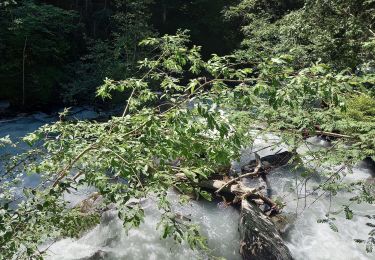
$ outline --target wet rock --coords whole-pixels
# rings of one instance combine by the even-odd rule
[[[103,200],[103,197],[98,192],[94,192],[91,194],[85,199],[76,205],[76,206],[80,211],[81,213],[86,214],[92,213],[98,211],[102,212],[100,211],[104,210],[101,208]]]
[[[288,161],[292,158],[293,154],[293,153],[286,151],[278,153],[261,157],[262,167],[263,169],[267,170],[271,168],[274,168],[282,166],[288,163]],[[248,172],[252,170],[255,166],[256,164],[256,160],[252,160],[249,164],[243,166],[242,169],[243,172]]]
[[[99,260],[112,259],[114,257],[113,254],[113,253],[101,250],[98,250],[92,255],[88,257],[81,258],[78,260]]]
[[[118,218],[118,213],[115,209],[111,209],[106,211],[101,215],[101,224],[106,225],[110,223]]]
[[[373,178],[375,178],[375,163],[374,159],[370,157],[366,157],[363,161],[364,167],[367,167],[365,168],[369,169],[370,173]]]
[[[54,116],[52,116],[42,112],[37,112],[33,114],[32,113],[32,118],[41,122],[49,123],[54,120]]]
[[[283,237],[287,235],[288,231],[292,228],[294,223],[296,219],[296,215],[292,213],[283,213],[269,217],[274,224],[276,228]]]
[[[84,107],[74,107],[70,108],[68,113],[66,117],[65,116],[65,120],[73,121],[78,120],[91,120],[95,119],[99,117],[99,113],[96,112],[93,107],[86,106]],[[63,109],[62,109],[58,112],[63,112]]]

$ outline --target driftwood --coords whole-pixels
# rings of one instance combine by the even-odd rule
[[[241,205],[241,216],[239,225],[240,239],[241,239],[240,246],[240,253],[245,260],[287,260],[292,259],[291,253],[284,243],[275,226],[267,216],[263,214],[257,206],[251,203],[246,200],[242,200]]]
[[[226,183],[221,187],[214,192],[217,194],[219,194],[221,190],[230,185],[242,179],[242,178],[249,177],[258,177],[259,175],[259,170],[261,169],[262,165],[260,157],[257,153],[255,153],[257,165],[255,168],[252,172],[241,175],[238,177],[231,180]]]
[[[260,260],[267,259],[274,260],[287,260],[292,259],[291,253],[285,245],[276,226],[271,220],[256,204],[265,204],[269,214],[272,215],[279,213],[279,209],[275,202],[271,201],[271,188],[268,180],[267,175],[271,169],[285,165],[291,158],[293,154],[289,152],[283,152],[261,158],[255,153],[256,160],[252,161],[240,170],[247,170],[248,172],[237,177],[233,178],[228,181],[220,180],[207,180],[199,183],[199,187],[215,192],[216,195],[222,195],[233,198],[232,203],[240,203],[241,207],[241,215],[239,227],[241,241],[240,250],[243,259]],[[265,187],[252,188],[248,187],[241,182],[245,178],[254,178],[261,177],[265,183],[267,188],[267,197],[261,191]]]
[[[262,158],[257,154],[255,154],[256,160],[250,162],[246,167],[246,169],[252,169],[252,171],[231,179],[227,181],[216,179],[205,180],[198,183],[199,187],[213,192],[217,195],[224,195],[235,203],[245,199],[250,199],[260,204],[266,204],[268,207],[269,214],[278,213],[279,211],[277,204],[271,200],[270,196],[271,194],[271,187],[266,175],[271,169],[284,165],[289,161],[293,154],[287,151],[285,152],[277,153],[273,155],[266,156]],[[250,178],[261,177],[264,181],[267,188],[267,196],[264,196],[260,191],[265,187],[252,188],[248,187],[241,182],[243,178]],[[188,181],[188,179],[183,172],[179,172],[174,176],[180,181]],[[221,176],[222,180],[227,176],[220,175],[214,175],[217,177]]]
[[[332,132],[324,131],[321,127],[320,125],[315,125],[315,131],[309,131],[307,128],[303,129],[303,133],[302,134],[304,139],[306,139],[312,136],[320,136],[328,140],[332,139],[341,138],[348,139],[352,139],[355,137],[348,135],[339,133],[339,131],[335,131],[335,130]]]
[[[241,240],[239,249],[243,259],[262,260],[285,260],[292,259],[290,252],[283,242],[276,226],[271,220],[256,204],[264,204],[268,206],[267,211],[272,215],[279,212],[278,206],[271,199],[268,194],[265,196],[262,191],[265,187],[251,188],[242,183],[242,179],[260,177],[264,180],[268,190],[270,187],[266,176],[270,169],[280,166],[288,162],[292,155],[290,152],[283,152],[261,158],[256,153],[256,160],[252,161],[247,167],[252,171],[228,180],[229,176],[219,175],[214,176],[221,179],[211,179],[202,181],[197,184],[200,188],[208,190],[214,194],[229,198],[231,202],[240,204],[241,208],[241,216],[239,226],[240,238]],[[80,210],[82,214],[89,214],[93,212],[107,213],[102,215],[102,222],[104,223],[113,219],[111,208],[101,208],[102,197],[98,192],[94,192],[87,198],[75,206]],[[90,256],[81,259],[87,260],[104,259],[112,256],[107,252],[99,250]],[[190,182],[185,174],[178,172],[175,176],[178,181],[183,182]],[[176,221],[191,221],[190,217],[177,213],[175,215]],[[132,201],[128,201],[127,205],[137,204],[142,202],[142,200],[136,200]],[[172,165],[178,170],[179,163]]]
[[[329,137],[340,138],[354,138],[351,136],[342,134],[331,132],[317,130],[317,131],[314,132],[318,135]]]
[[[218,190],[225,195],[231,195],[235,196],[240,197],[247,195],[254,194],[264,188],[260,187],[256,189],[247,187],[241,183],[239,183],[228,185],[228,183],[224,181],[220,180],[207,180],[199,183],[199,187],[212,191],[216,191]]]
[[[260,191],[265,187],[254,188],[250,188],[246,186],[241,182],[235,184],[227,185],[227,182],[219,180],[208,180],[200,183],[199,184],[200,187],[211,191],[216,191],[220,189],[221,194],[229,196],[234,198],[233,202],[242,202],[240,200],[251,199],[259,203],[268,205],[273,212],[277,213],[279,210],[276,203],[269,198],[261,194]]]

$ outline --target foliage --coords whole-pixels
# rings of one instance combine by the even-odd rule
[[[74,21],[76,14],[71,11],[66,11],[51,5],[41,4],[37,4],[33,1],[11,2],[6,5],[4,4],[0,6],[0,54],[3,61],[0,66],[0,79],[2,83],[0,89],[3,98],[11,98],[13,104],[22,105],[23,94],[25,97],[25,105],[33,106],[47,103],[56,92],[56,88],[57,84],[62,77],[62,66],[70,57],[75,48],[72,41],[71,35],[78,30],[78,26]],[[22,90],[24,84],[25,88],[25,94]],[[23,59],[25,66],[23,70]],[[23,84],[23,75],[25,79]]]
[[[120,79],[129,77],[137,72],[136,65],[137,61],[144,58],[148,54],[147,50],[139,48],[138,43],[143,39],[155,35],[149,21],[150,17],[149,5],[154,1],[150,0],[138,0],[130,1],[116,0],[112,2],[111,14],[109,18],[108,26],[109,36],[104,40],[87,38],[87,53],[78,60],[68,65],[66,69],[67,78],[62,86],[62,96],[65,103],[75,104],[87,102],[91,103],[95,101],[95,89],[100,86],[104,78]]]
[[[188,2],[184,1],[168,1],[138,0],[130,1],[114,0],[109,7],[111,11],[107,29],[110,35],[104,39],[87,39],[87,54],[83,55],[79,60],[67,66],[67,81],[62,87],[62,95],[65,103],[97,102],[93,93],[105,77],[117,80],[132,76],[137,72],[136,65],[137,61],[150,55],[147,49],[138,46],[139,41],[156,34],[155,28],[159,33],[175,33],[179,28],[190,29],[190,33],[195,42],[204,44],[203,53],[208,56],[215,51],[223,53],[228,51],[238,44],[237,35],[229,23],[225,23],[221,18],[221,11],[226,1],[201,0]],[[232,31],[232,33],[223,35],[221,30]],[[160,11],[165,12],[165,19],[160,15]]]
[[[314,126],[318,124],[325,130],[342,129],[337,120],[347,109],[346,99],[352,96],[353,90],[367,91],[363,84],[374,84],[374,75],[359,76],[344,71],[337,74],[326,65],[318,63],[304,69],[294,69],[292,57],[264,58],[254,66],[252,59],[238,54],[220,57],[214,55],[208,62],[201,59],[199,47],[187,48],[188,39],[184,31],[175,36],[166,35],[160,38],[148,38],[140,44],[150,46],[154,51],[153,58],[147,58],[140,62],[141,77],[133,77],[118,81],[108,79],[97,93],[104,98],[112,97],[114,91],[127,91],[131,93],[122,117],[114,117],[106,123],[60,121],[55,124],[43,127],[24,139],[31,145],[40,159],[36,161],[28,154],[20,155],[6,167],[14,169],[2,183],[1,191],[4,195],[2,206],[5,217],[2,226],[3,233],[11,232],[13,237],[26,236],[29,227],[17,224],[28,218],[36,223],[33,230],[41,230],[35,240],[4,240],[0,247],[8,256],[20,253],[18,249],[22,243],[27,249],[24,254],[35,254],[35,248],[43,238],[55,239],[64,235],[57,224],[45,216],[40,216],[39,212],[50,212],[52,206],[56,216],[67,215],[68,208],[64,207],[63,193],[87,185],[95,187],[105,197],[105,203],[114,203],[126,227],[137,226],[143,221],[144,213],[140,204],[128,205],[129,199],[139,199],[149,196],[155,196],[162,215],[159,227],[163,230],[163,237],[172,236],[177,241],[187,240],[192,248],[206,248],[205,240],[200,236],[196,228],[187,223],[177,221],[166,195],[169,187],[175,187],[182,193],[206,197],[196,184],[229,164],[232,159],[238,158],[241,144],[250,142],[255,136],[248,132],[250,121],[254,125],[262,125],[266,132],[276,132],[292,150],[304,143],[303,134],[306,129],[314,133]],[[316,166],[337,165],[350,168],[364,157],[374,155],[374,143],[368,139],[375,129],[369,121],[368,128],[353,128],[350,140],[336,140],[334,148],[324,151],[312,151],[306,155],[315,158]],[[341,171],[322,171],[321,175],[329,177],[320,187],[334,194],[341,190],[355,189],[361,191],[353,200],[373,203],[373,198],[361,182],[350,185],[340,185]],[[8,187],[15,185],[18,174],[24,170],[41,176],[41,185],[37,191],[24,188],[22,207],[6,207],[14,198],[15,194]],[[189,182],[181,181],[176,173],[184,173]],[[53,231],[43,232],[45,220]],[[356,120],[348,117],[345,122],[354,125]],[[154,91],[155,85],[163,90],[161,95]],[[26,168],[16,163],[21,160],[25,161]],[[79,218],[72,212],[68,216]],[[81,230],[77,224],[76,232]],[[178,163],[172,163],[177,157]],[[325,106],[317,104],[317,100]],[[335,227],[331,220],[331,228]]]
[[[370,122],[375,120],[375,100],[371,96],[363,95],[359,95],[352,98],[348,101],[348,108],[346,112],[346,115],[351,118],[355,119],[359,121],[370,121]]]
[[[222,11],[224,7],[237,2],[236,0],[194,0],[190,1],[180,0],[155,0],[151,10],[153,14],[152,19],[153,24],[160,34],[175,34],[176,31],[181,28],[189,30],[191,39],[194,44],[202,46],[202,53],[203,57],[209,57],[213,53],[223,55],[228,53],[238,47],[241,39],[237,23],[231,23],[222,19]]]
[[[354,68],[359,65],[374,59],[373,47],[374,43],[374,15],[375,1],[355,0],[346,1],[336,0],[332,1],[318,0],[285,0],[281,1],[267,0],[243,0],[237,5],[233,6],[227,10],[226,15],[227,19],[241,19],[244,24],[242,30],[245,36],[244,45],[253,50],[263,52],[269,55],[289,53],[299,58],[295,61],[299,66],[306,66],[312,61],[320,59],[325,63],[333,65],[341,70],[347,67]]]
[[[26,156],[17,159],[27,161],[27,170],[30,174],[37,173],[41,176],[41,192],[32,192],[29,200],[24,193],[25,202],[25,206],[15,208],[4,206],[14,199],[13,191],[6,189],[9,181],[3,181],[1,191],[4,195],[2,206],[6,217],[1,225],[3,234],[9,234],[22,239],[12,240],[4,239],[1,244],[1,251],[7,256],[18,254],[32,255],[41,238],[53,239],[63,235],[60,226],[37,212],[50,212],[50,207],[54,208],[52,215],[57,218],[65,214],[69,209],[56,206],[64,203],[62,196],[64,192],[86,184],[97,188],[107,203],[114,203],[125,226],[138,226],[143,219],[143,208],[139,205],[131,206],[126,203],[131,198],[142,198],[148,195],[155,195],[159,200],[159,207],[162,213],[161,226],[165,236],[173,236],[178,241],[186,239],[191,247],[205,247],[205,242],[194,226],[176,222],[169,203],[164,195],[171,186],[175,186],[182,191],[200,194],[200,189],[194,185],[200,179],[205,178],[215,171],[215,167],[228,164],[240,144],[237,133],[230,135],[227,124],[218,111],[209,109],[206,105],[199,105],[191,110],[181,104],[189,101],[184,93],[187,89],[193,93],[197,91],[178,85],[179,79],[175,77],[182,72],[182,67],[189,66],[192,71],[197,70],[202,62],[196,48],[188,49],[184,46],[186,37],[166,36],[159,40],[153,39],[145,42],[160,48],[161,54],[156,60],[144,60],[142,67],[149,69],[142,79],[130,78],[125,81],[107,83],[103,88],[114,88],[118,89],[131,88],[135,91],[130,103],[131,115],[113,119],[106,123],[84,122],[71,123],[62,121],[50,126],[45,126],[25,139],[30,144],[38,145],[37,139],[43,138],[43,146],[35,148],[41,153],[41,160],[35,161]],[[144,106],[157,97],[147,88],[148,80],[158,80],[165,89],[164,100],[176,103],[162,113],[156,108]],[[36,221],[34,232],[44,229],[31,241],[25,239],[29,227],[18,223],[24,222],[26,217]],[[180,171],[184,172],[193,185],[187,185],[179,181],[175,174]],[[171,158],[186,158],[178,168],[170,163]],[[16,166],[13,180],[16,181],[17,172],[21,172],[25,168]],[[54,203],[48,203],[51,192],[55,197]],[[77,183],[72,174],[78,174],[82,177]],[[20,245],[26,246],[27,251],[19,252]],[[206,100],[217,100],[214,96],[206,96]],[[156,72],[156,67],[164,72]],[[13,179],[9,173],[7,180]],[[58,136],[52,139],[43,137]],[[72,215],[79,219],[81,215]],[[98,93],[106,93],[102,89]],[[211,131],[211,135],[206,134]]]
[[[201,48],[190,42],[186,31],[178,31],[176,35],[165,35],[159,38],[147,38],[138,45],[138,40],[154,34],[149,22],[151,15],[147,6],[153,2],[147,0],[113,1],[112,27],[108,39],[89,39],[89,52],[68,68],[76,77],[64,85],[65,97],[69,102],[77,102],[86,98],[90,100],[100,80],[106,78],[104,84],[95,92],[99,98],[107,99],[127,96],[123,115],[100,123],[93,121],[68,121],[63,114],[55,124],[46,125],[22,139],[31,147],[24,153],[3,157],[7,161],[1,169],[0,190],[0,249],[4,258],[43,257],[43,252],[38,251],[39,245],[67,236],[76,236],[98,222],[98,212],[83,215],[77,207],[71,207],[64,199],[65,193],[92,185],[104,197],[104,205],[114,204],[126,228],[139,226],[145,218],[141,200],[146,197],[154,196],[161,214],[159,226],[163,238],[172,237],[178,242],[187,241],[192,248],[208,250],[206,242],[195,225],[177,220],[168,197],[168,190],[173,187],[183,194],[210,199],[197,183],[227,168],[233,159],[238,159],[241,148],[265,133],[275,133],[294,152],[306,142],[305,135],[315,135],[317,131],[333,132],[343,137],[331,140],[332,146],[328,149],[312,150],[300,155],[295,154],[293,161],[295,167],[303,167],[306,162],[315,166],[324,181],[317,188],[333,196],[348,191],[353,197],[344,206],[342,212],[348,220],[356,214],[350,207],[350,203],[375,203],[371,187],[362,181],[343,183],[343,179],[362,158],[375,156],[374,88],[375,76],[372,66],[373,1],[297,1],[245,0],[226,10],[226,18],[239,19],[244,23],[244,48],[223,56],[213,55],[207,61],[201,57]],[[2,29],[0,33],[9,41],[18,39],[17,56],[25,38],[39,37],[40,45],[31,47],[44,59],[52,52],[59,62],[69,49],[62,39],[76,28],[66,21],[62,29],[54,23],[44,27],[51,10],[55,10],[54,22],[74,18],[73,13],[45,5],[37,5],[28,1],[21,4],[2,6],[1,24],[8,28],[14,10],[31,23],[17,25],[17,30]],[[41,183],[36,187],[20,187],[24,174],[37,175]],[[334,223],[335,219],[328,214],[318,222],[329,224],[333,231],[339,231]],[[49,34],[61,29],[57,43],[43,36],[45,27]],[[0,139],[0,146],[19,146],[6,137]],[[367,243],[368,250],[372,248],[374,235],[371,231]],[[40,16],[33,16],[29,9],[41,12]],[[306,171],[302,177],[309,178],[313,171]],[[182,173],[188,178],[184,182],[177,175]],[[248,131],[254,126],[260,131]]]

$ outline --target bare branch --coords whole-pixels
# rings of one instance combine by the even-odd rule
[[[218,194],[226,187],[242,179],[242,178],[249,177],[258,177],[259,175],[259,170],[261,169],[262,165],[260,158],[260,156],[256,153],[255,153],[257,164],[257,165],[253,172],[247,173],[239,176],[231,180],[226,183],[216,191],[214,192],[217,194]]]

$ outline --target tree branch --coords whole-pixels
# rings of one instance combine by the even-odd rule
[[[214,192],[217,194],[218,194],[226,187],[242,179],[242,178],[249,177],[258,177],[259,175],[259,173],[258,173],[261,168],[262,164],[260,158],[260,156],[256,153],[255,153],[257,164],[257,165],[253,172],[248,173],[241,175],[240,176],[233,179],[224,184],[224,185]]]
[[[74,160],[61,171],[60,172],[57,179],[55,181],[52,186],[53,187],[54,187],[65,177],[67,173],[76,162],[81,158],[88,152],[91,150],[95,149],[95,143],[94,143],[90,145],[85,149],[78,155],[74,158]]]

